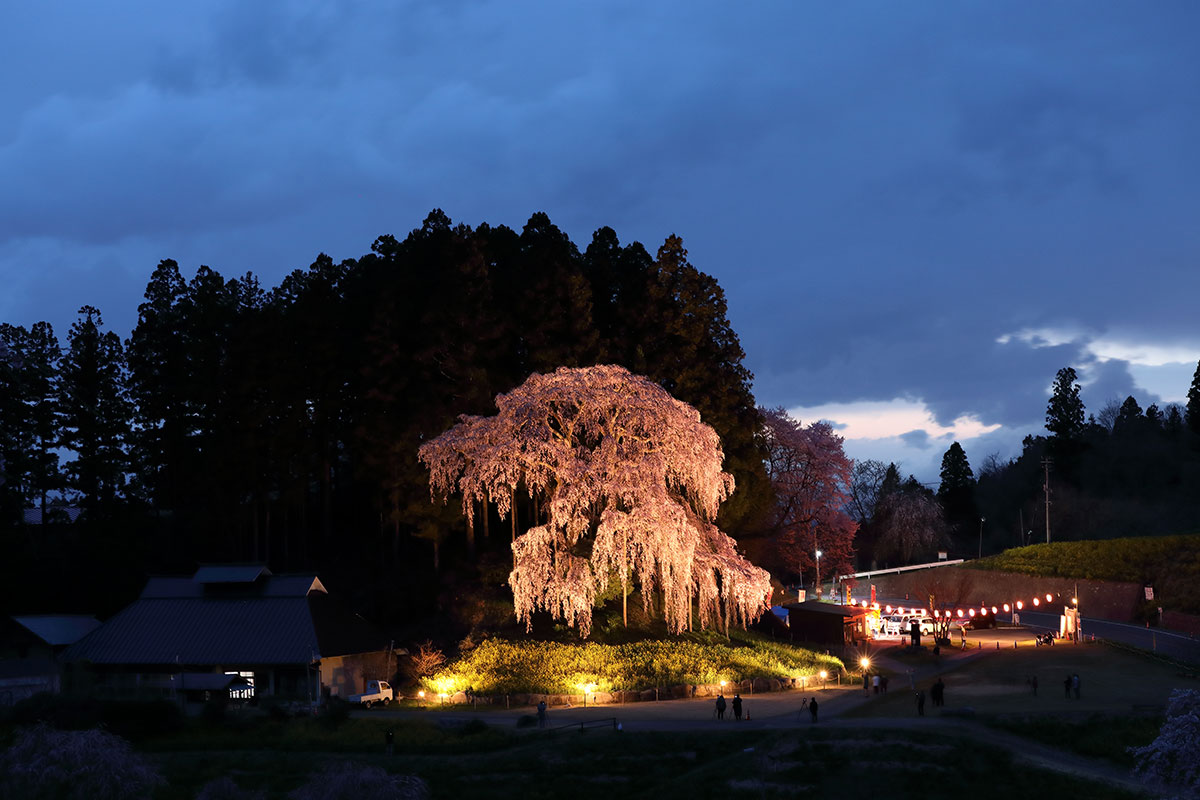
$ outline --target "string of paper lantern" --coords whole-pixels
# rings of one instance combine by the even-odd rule
[[[977,608],[973,606],[954,607],[950,609],[933,609],[932,616],[928,609],[917,606],[893,606],[889,604],[869,603],[865,600],[860,601],[861,608],[889,614],[924,616],[960,618],[971,618],[978,616],[994,615],[1001,612],[1007,613],[1024,610],[1026,604],[1023,599],[997,605],[980,604]],[[1040,596],[1031,597],[1030,605],[1035,608],[1040,607],[1043,601]],[[1054,595],[1047,593],[1044,597],[1044,602],[1048,604],[1053,603]]]

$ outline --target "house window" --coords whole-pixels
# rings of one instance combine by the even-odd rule
[[[238,676],[246,680],[247,685],[243,687],[234,687],[229,689],[229,695],[231,700],[240,700],[247,701],[253,699],[255,693],[253,672],[227,672],[224,674],[232,676]]]

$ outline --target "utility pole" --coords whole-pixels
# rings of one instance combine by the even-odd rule
[[[1050,467],[1053,462],[1052,458],[1046,457],[1041,460],[1044,470],[1045,513],[1046,544],[1049,544],[1051,540],[1050,527],[1050,496],[1049,473]]]

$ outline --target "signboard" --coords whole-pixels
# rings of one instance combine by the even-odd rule
[[[1154,599],[1154,591],[1152,586],[1147,586],[1144,588],[1145,594],[1145,598],[1148,602]]]
[[[947,552],[945,551],[939,551],[938,554],[938,560],[943,560],[941,561],[947,560]]]

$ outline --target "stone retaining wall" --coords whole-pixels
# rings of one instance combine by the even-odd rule
[[[1190,634],[1193,636],[1200,636],[1200,617],[1183,613],[1170,611],[1164,611],[1162,615],[1161,627],[1172,630]]]

